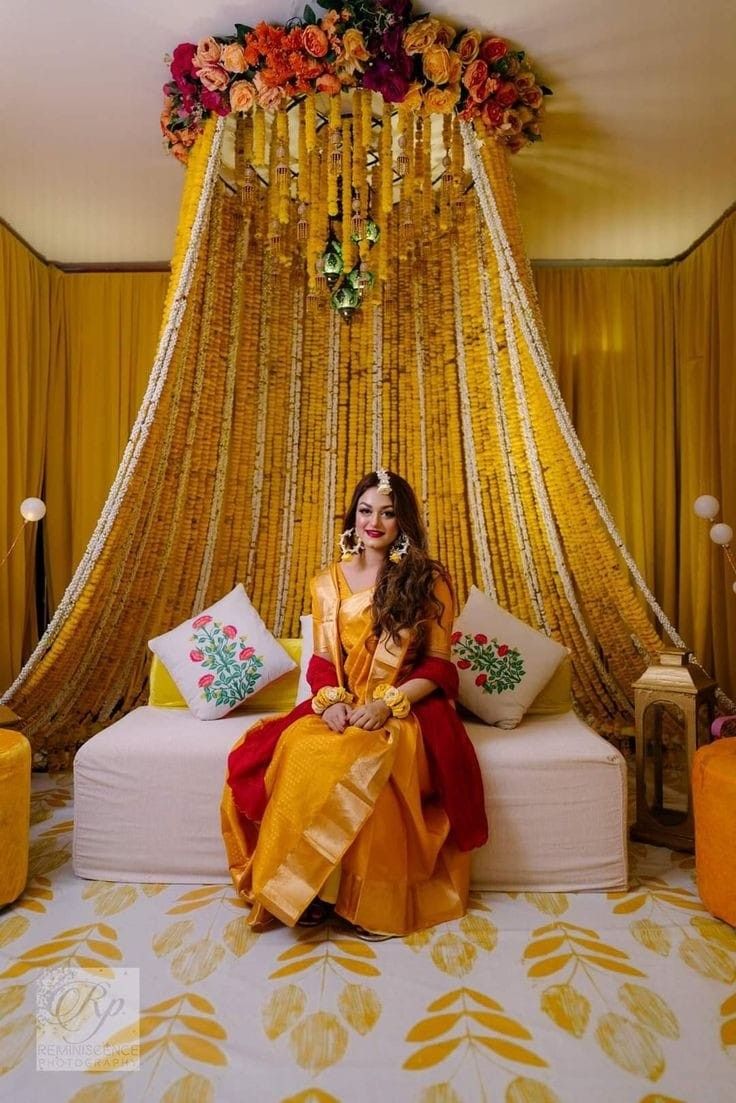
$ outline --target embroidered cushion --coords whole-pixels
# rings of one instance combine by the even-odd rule
[[[296,703],[297,686],[300,668],[296,667],[245,700],[240,708],[241,712],[289,712]],[[149,678],[149,692],[148,705],[161,708],[188,708],[187,704],[161,659],[153,653]],[[278,641],[295,663],[299,663],[302,647],[302,639],[280,638]]]
[[[452,657],[458,669],[460,682],[459,703],[487,723],[504,728],[516,727],[526,711],[551,678],[568,652],[565,647],[520,621],[475,587],[472,587],[467,601],[455,623],[452,638]]]
[[[207,720],[222,717],[297,665],[268,630],[247,596],[242,584],[238,584],[231,592],[196,616],[187,620],[172,630],[149,641],[150,650],[161,659],[191,711],[198,719]]]

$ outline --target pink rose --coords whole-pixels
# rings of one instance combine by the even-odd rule
[[[237,628],[232,625],[227,625],[222,629],[223,633],[228,639],[232,639],[236,637],[237,633]]]
[[[239,654],[239,659],[244,661],[252,657],[255,653],[255,649],[252,647],[246,647],[241,650]]]
[[[279,87],[272,87],[264,82],[261,72],[256,72],[254,79],[254,84],[256,88],[258,102],[261,107],[267,110],[277,110],[281,105],[285,96],[284,90]]]
[[[190,660],[198,663],[204,661],[204,655],[202,651],[198,649],[192,649],[189,654]]]
[[[489,100],[483,107],[482,112],[482,116],[487,126],[494,129],[500,126],[503,121],[504,115],[504,109],[494,101]]]
[[[195,620],[192,624],[193,628],[197,629],[211,622],[213,618],[209,615],[202,615]]]
[[[215,676],[212,674],[206,674],[201,677],[198,681],[198,687],[204,688],[212,684],[215,680]]]
[[[506,55],[508,51],[508,47],[505,41],[495,36],[491,36],[483,41],[480,46],[480,55],[482,59],[490,63],[497,60]]]
[[[194,59],[194,66],[198,69],[217,63],[220,59],[222,51],[222,46],[211,36],[207,36],[199,41]]]
[[[481,673],[476,677],[475,682],[476,686],[484,686],[487,680],[487,676],[485,673]]]
[[[227,87],[230,79],[229,75],[225,69],[221,66],[216,64],[202,66],[198,71],[198,75],[203,87],[211,91],[222,91]]]
[[[200,101],[203,108],[207,111],[212,111],[221,116],[227,116],[230,112],[230,106],[228,100],[219,92],[207,90],[203,90],[200,97]]]
[[[342,87],[341,83],[338,77],[332,74],[327,73],[319,76],[316,81],[316,87],[317,91],[332,95],[340,92]]]
[[[462,632],[457,631],[452,634],[451,639],[451,643],[456,644],[462,637]]]
[[[460,659],[457,664],[458,668],[463,670],[470,669],[471,665],[470,661],[464,659]]]
[[[475,642],[481,645],[487,644],[489,638],[485,634],[479,633],[474,636]]]
[[[509,649],[508,645],[503,644],[498,647],[497,652],[498,656],[503,657],[508,653]]]

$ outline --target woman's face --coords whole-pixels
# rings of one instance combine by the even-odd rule
[[[399,535],[399,528],[391,499],[388,495],[379,492],[377,487],[370,487],[360,498],[357,506],[355,526],[357,535],[367,547],[380,551],[387,551]]]

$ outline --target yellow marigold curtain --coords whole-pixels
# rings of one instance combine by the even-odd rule
[[[52,413],[47,424],[46,500],[48,507],[46,538],[47,575],[51,610],[57,606],[92,533],[128,439],[150,373],[168,278],[167,273],[62,273],[56,295],[56,340],[52,349],[49,398]]]
[[[51,325],[50,300],[55,274],[4,227],[0,225],[0,403],[3,410],[3,436],[0,451],[0,558],[4,555],[22,523],[19,506],[24,497],[41,495],[44,463],[44,438],[47,421],[47,390]],[[22,659],[36,640],[33,581],[37,528],[29,524],[0,575],[0,685],[6,686],[18,670]]]

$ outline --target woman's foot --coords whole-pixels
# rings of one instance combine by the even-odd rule
[[[377,942],[390,940],[400,936],[392,934],[370,931],[358,925],[353,924],[353,931],[356,936],[364,941]]]
[[[297,922],[297,925],[303,927],[316,927],[327,921],[331,916],[335,906],[316,897],[307,907]]]

